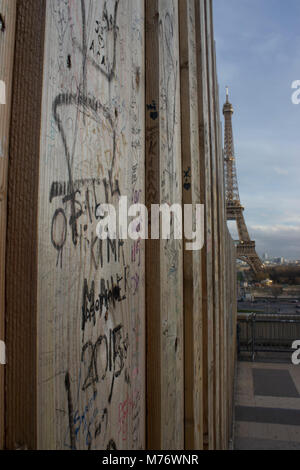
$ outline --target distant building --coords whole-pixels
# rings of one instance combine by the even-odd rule
[[[274,260],[276,263],[281,265],[285,263],[285,259],[282,257],[278,257],[280,258],[275,258]]]
[[[272,280],[268,279],[264,280],[260,283],[263,285],[270,286],[272,286],[273,282]]]
[[[237,259],[237,264],[240,266],[248,266],[247,263],[241,260]]]

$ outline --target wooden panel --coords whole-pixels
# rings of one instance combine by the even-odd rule
[[[182,241],[173,239],[173,224],[170,240],[162,240],[160,248],[161,264],[161,283],[162,287],[161,298],[161,340],[162,360],[161,364],[162,384],[162,449],[184,449],[184,409],[183,314],[183,305],[182,280],[183,276],[182,253]],[[180,103],[180,77],[179,42],[178,0],[159,0],[159,7],[160,31],[159,29],[160,101],[159,105],[160,123],[160,203],[170,205],[182,202],[181,167]]]
[[[10,448],[68,449],[212,449],[227,448],[231,430],[236,346],[236,288],[235,247],[226,225],[222,142],[211,0],[101,0],[97,2],[65,0],[18,0],[10,151],[6,286],[7,294],[6,341],[8,346],[6,444]],[[174,240],[174,218],[170,240],[99,240],[96,234],[100,203],[110,203],[117,209],[122,196],[127,196],[128,205],[146,202],[151,217],[151,204],[205,204],[205,246],[201,251],[187,252],[184,240]],[[1,184],[4,206],[7,163],[0,156]],[[0,212],[1,243],[0,258],[5,250],[5,212]],[[0,125],[0,140],[8,136],[8,113]],[[0,314],[0,339],[4,331],[2,302]],[[9,26],[12,45],[13,14]],[[148,227],[150,237],[152,225],[149,216]]]
[[[174,240],[173,233],[174,225],[172,225],[171,240],[160,240],[159,248],[152,244],[147,256],[147,278],[148,292],[147,296],[148,340],[148,366],[157,368],[148,375],[148,447],[159,449],[182,449],[184,445],[184,392],[183,345],[182,240]],[[178,0],[161,0],[157,3],[147,0],[147,61],[155,67],[147,78],[147,149],[146,153],[147,165],[147,204],[157,203],[170,205],[182,202],[180,116],[180,78],[179,45]],[[151,180],[151,171],[158,168],[153,166],[155,159],[158,159],[159,171],[159,181],[156,176]],[[153,313],[157,305],[151,294],[159,297],[159,312]],[[159,351],[151,345],[154,335],[161,335],[155,344]],[[151,407],[160,401],[156,413]],[[160,426],[160,436],[155,436],[155,430]],[[159,276],[157,276],[157,267],[151,267],[159,262]],[[156,257],[151,259],[150,255],[156,253]],[[157,90],[156,80],[160,86]]]
[[[160,305],[161,293],[160,270],[161,261],[160,256],[160,241],[149,239],[146,244],[146,307],[147,329],[147,448],[152,449],[160,449],[162,436],[161,427],[161,395],[162,391],[161,384],[161,362]],[[158,0],[146,0],[145,5],[146,27],[146,141],[146,200],[149,215],[151,214],[151,204],[160,204],[160,160],[159,141],[160,137],[159,114],[160,91],[159,86],[159,64],[158,60],[159,52],[159,25]],[[149,216],[149,232],[151,234],[151,220]],[[154,364],[159,366],[153,368]]]
[[[228,397],[230,398],[227,402],[227,435],[229,440],[231,433],[233,410],[233,395],[235,371],[236,347],[236,313],[237,309],[236,296],[236,248],[232,239],[228,231],[227,232],[227,244],[228,248],[227,263],[227,272],[226,276],[227,286],[227,351],[228,349],[227,358],[228,363],[227,372],[227,388],[226,392]]]
[[[187,251],[184,247],[184,318],[185,340],[185,449],[203,449],[203,438],[202,369],[202,290],[201,267],[201,251]],[[181,114],[183,185],[183,204],[201,204],[200,185],[200,166],[198,102],[196,98],[198,91],[196,42],[195,15],[195,0],[181,0],[179,14],[180,20],[180,52],[181,74]]]
[[[16,38],[12,100],[12,112],[9,154],[9,174],[6,275],[6,343],[7,347],[6,386],[6,447],[11,448],[36,448],[36,297],[37,275],[37,215],[39,150],[42,84],[43,48],[45,13],[45,1],[37,2],[33,0],[18,0],[17,6]]]
[[[219,402],[219,314],[219,239],[217,187],[217,174],[216,135],[215,110],[214,77],[213,62],[213,41],[211,27],[211,7],[210,0],[206,1],[206,19],[207,51],[208,81],[210,127],[211,157],[211,180],[212,202],[212,219],[213,255],[213,297],[214,319],[214,359],[213,364],[214,386],[214,448],[219,449],[219,431],[220,427],[219,418],[220,417]]]
[[[221,310],[221,327],[220,334],[222,347],[220,349],[220,357],[222,357],[221,383],[222,381],[221,390],[221,397],[222,407],[221,411],[222,421],[222,448],[226,450],[228,441],[227,437],[226,428],[227,417],[226,414],[226,404],[227,400],[226,387],[227,355],[227,339],[226,330],[227,326],[226,319],[226,254],[227,248],[226,237],[227,229],[226,222],[225,199],[224,176],[223,149],[222,151],[222,126],[220,122],[219,139],[221,147],[220,156],[220,162],[219,166],[220,170],[220,184],[223,188],[220,199],[221,229],[221,258],[220,262],[221,284],[221,297],[222,301]],[[235,260],[232,261],[235,265]]]
[[[211,185],[210,139],[209,123],[207,61],[207,48],[205,4],[201,1],[196,3],[196,21],[197,49],[198,63],[197,67],[198,81],[198,103],[200,138],[200,179],[201,201],[205,206],[205,245],[202,251],[202,298],[203,320],[203,436],[204,448],[209,448],[214,448],[213,427],[214,412],[213,405],[214,385],[213,368],[213,305],[212,260],[212,208]]]
[[[38,449],[139,449],[145,447],[145,352],[144,243],[140,240],[100,240],[96,234],[96,226],[100,219],[99,206],[102,202],[112,204],[117,210],[120,196],[127,196],[128,204],[143,203],[145,198],[144,183],[145,111],[144,78],[144,5],[140,0],[79,1],[73,2],[52,0],[47,2],[43,107],[39,193],[38,333]]]
[[[226,273],[225,269],[226,265],[225,260],[226,243],[225,234],[226,227],[225,214],[225,198],[224,175],[222,140],[222,126],[220,121],[219,104],[219,90],[217,81],[217,77],[215,74],[216,80],[215,86],[216,94],[216,107],[217,111],[216,115],[217,123],[217,136],[218,158],[217,162],[218,182],[218,200],[219,222],[219,230],[220,256],[219,260],[220,284],[220,329],[219,333],[220,343],[220,349],[219,353],[220,361],[220,422],[221,440],[220,445],[222,450],[227,448],[226,433],[226,418],[225,413],[227,396],[225,392],[225,370],[227,366],[226,357],[226,338],[225,334],[226,326],[226,310],[225,303],[226,287],[225,283]],[[215,71],[216,69],[216,53],[214,47],[214,57]]]
[[[230,341],[231,351],[231,355],[229,359],[230,369],[230,381],[229,385],[230,389],[229,393],[232,397],[234,392],[235,374],[235,370],[237,349],[236,345],[237,319],[237,288],[236,259],[236,247],[230,236],[232,250],[231,277],[231,300],[229,326]],[[232,437],[232,428],[233,412],[234,402],[231,398],[230,403],[229,428],[229,437]]]
[[[215,43],[213,40],[213,17],[211,13],[212,58],[213,78],[214,110],[215,132],[216,164],[217,205],[218,221],[218,242],[219,246],[218,255],[219,285],[219,330],[218,334],[219,342],[219,393],[217,398],[219,402],[219,448],[226,449],[224,438],[225,435],[224,430],[225,429],[224,408],[226,398],[224,395],[224,318],[225,306],[224,308],[225,296],[224,298],[225,290],[224,286],[225,274],[225,265],[224,261],[225,249],[225,242],[224,237],[225,223],[224,200],[225,194],[223,168],[222,130],[220,119],[219,90],[217,78],[216,51]]]
[[[13,70],[14,44],[15,36],[16,8],[16,0],[0,0],[0,13],[1,17],[0,34],[0,80],[4,83],[5,91],[5,103],[0,103],[0,340],[5,341],[5,261],[6,239],[6,221],[7,189],[8,156],[9,142],[9,130],[11,111],[11,97]],[[0,365],[0,449],[2,449],[4,444],[4,365]]]

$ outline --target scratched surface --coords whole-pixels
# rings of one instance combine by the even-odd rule
[[[147,357],[149,362],[148,373],[148,446],[152,449],[182,449],[184,445],[184,415],[183,312],[183,284],[182,241],[173,239],[172,234],[170,240],[151,241],[147,250],[147,328],[148,342]],[[146,84],[147,124],[147,146],[146,150],[147,168],[147,204],[182,204],[181,126],[180,99],[179,19],[178,14],[178,0],[160,0],[152,2],[147,0],[147,71]],[[175,233],[173,225],[170,233]]]
[[[201,204],[200,181],[200,163],[199,126],[199,113],[197,96],[198,92],[197,57],[195,0],[182,0],[179,5],[180,33],[181,92],[182,168],[183,204]],[[184,251],[184,310],[185,352],[185,449],[203,449],[203,421],[202,390],[202,298],[201,251]]]
[[[145,447],[145,374],[144,367],[145,357],[144,242],[130,240],[100,241],[96,236],[96,226],[99,219],[99,203],[110,203],[117,207],[120,196],[128,196],[128,204],[144,202],[144,8],[140,0],[100,0],[96,2],[85,0],[47,0],[40,168],[38,294],[38,448],[71,449],[139,449]],[[170,130],[164,143],[167,148],[172,138]],[[175,76],[168,92],[174,93]]]
[[[160,248],[161,254],[161,280],[163,288],[161,295],[161,324],[162,366],[162,426],[164,430],[163,449],[180,449],[183,445],[184,402],[183,397],[183,306],[182,240],[174,240],[171,236],[171,240],[162,240]],[[159,0],[159,53],[160,101],[159,105],[160,119],[160,191],[161,203],[173,204],[182,202],[180,108],[180,77],[178,0]]]
[[[17,18],[15,104],[12,108],[15,121],[10,134],[10,157],[8,246],[7,297],[8,320],[6,326],[10,365],[6,369],[8,447],[51,449],[171,449],[227,448],[230,435],[235,357],[236,303],[235,247],[226,226],[222,143],[212,24],[212,0],[48,0],[39,4],[32,0],[19,0]],[[205,203],[205,245],[201,252],[185,253],[182,241],[156,240],[147,242],[147,264],[142,240],[100,241],[96,236],[99,203],[112,203],[116,208],[121,196],[128,196],[128,203]],[[32,77],[40,77],[44,42],[34,39],[42,36],[46,4],[46,23],[43,82],[37,79],[35,100],[30,79],[30,91],[26,94],[22,73],[28,69]],[[21,286],[22,314],[21,321],[14,294]],[[0,138],[8,131],[9,115],[0,124]],[[147,363],[145,356],[145,309],[147,313]],[[43,86],[41,133],[40,139],[40,92]],[[38,232],[38,272],[36,277],[36,236]],[[5,32],[14,19],[5,15]],[[14,228],[23,226],[29,221],[25,235]],[[36,224],[37,185],[38,189],[38,228]],[[1,172],[1,185],[4,189],[6,174]],[[0,17],[0,58],[1,44],[3,22]],[[27,60],[27,50],[38,51]],[[147,367],[147,396],[145,388],[145,363]],[[147,418],[148,442],[144,439]],[[36,326],[36,291],[37,295],[37,331]],[[8,148],[2,145],[4,156]]]
[[[213,423],[213,349],[214,345],[213,332],[213,316],[214,312],[213,303],[213,254],[212,225],[213,221],[212,206],[212,187],[211,164],[210,156],[211,152],[211,140],[209,120],[209,102],[208,88],[209,74],[207,62],[208,47],[207,43],[206,18],[206,1],[200,1],[195,4],[196,12],[197,60],[198,92],[199,126],[200,130],[200,181],[201,201],[205,206],[205,245],[202,251],[202,302],[203,314],[202,321],[203,335],[202,337],[203,343],[203,442],[204,448],[213,448],[213,434],[214,430]]]
[[[219,296],[220,292],[219,277],[219,266],[220,248],[219,237],[218,202],[219,195],[218,192],[217,150],[216,139],[217,134],[216,123],[216,118],[215,101],[216,97],[215,88],[215,76],[213,66],[213,43],[212,20],[211,1],[209,0],[206,3],[206,23],[207,45],[208,88],[209,98],[209,111],[211,150],[211,175],[212,197],[212,223],[213,265],[213,302],[214,306],[213,311],[213,329],[214,333],[213,337],[214,359],[213,363],[214,411],[214,448],[219,449],[220,445],[220,438],[219,434],[220,426],[219,393],[220,371],[219,334],[220,312]]]

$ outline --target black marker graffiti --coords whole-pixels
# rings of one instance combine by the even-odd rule
[[[116,274],[116,283],[112,275],[110,282],[103,279],[101,279],[99,288],[100,292],[96,298],[95,295],[95,282],[91,281],[91,287],[89,288],[87,279],[84,280],[82,307],[82,319],[81,326],[83,334],[83,341],[84,339],[84,332],[87,324],[92,322],[94,327],[96,324],[97,316],[101,318],[102,315],[106,313],[111,305],[115,308],[117,302],[121,302],[126,299],[126,295],[122,295],[122,290],[120,284],[123,280],[123,278]]]
[[[189,166],[188,168],[185,172],[184,170],[184,189],[188,191],[189,190],[191,189],[191,169]]]
[[[66,241],[67,235],[67,219],[63,210],[64,209],[59,209],[55,211],[52,221],[51,232],[51,240],[54,247],[58,252],[57,263],[56,265],[58,266],[59,258],[61,259],[61,266],[62,266],[63,248]]]
[[[119,4],[119,0],[116,0],[114,8],[114,16],[108,19],[107,8],[107,4],[106,0],[104,4],[103,15],[103,19],[106,23],[106,31],[113,31],[113,46],[112,59],[111,63],[107,57],[103,64],[99,65],[91,56],[87,54],[86,31],[86,25],[85,14],[82,14],[83,30],[83,42],[81,46],[75,39],[74,42],[74,46],[82,53],[83,59],[83,66],[86,67],[86,63],[89,63],[106,78],[108,82],[111,82],[115,76],[116,62],[116,48],[118,31],[117,22],[118,8]],[[86,11],[85,10],[84,0],[81,0],[82,8],[82,12]],[[93,51],[94,47],[91,46],[89,51]],[[97,25],[96,27],[96,33],[98,30]],[[99,33],[101,33],[100,28],[99,29]],[[104,30],[103,28],[102,33],[103,35]],[[101,37],[100,42],[101,44]]]
[[[5,22],[3,17],[0,13],[0,30],[1,32],[5,32]]]
[[[108,452],[110,450],[117,450],[117,447],[115,441],[112,439],[111,439],[108,444],[107,447]]]
[[[70,436],[71,448],[76,451],[76,441],[74,425],[74,411],[72,398],[71,389],[71,385],[70,376],[69,372],[67,372],[65,378],[65,387],[67,392],[68,404],[69,425]]]
[[[154,100],[153,99],[152,104],[147,105],[147,110],[150,111],[150,116],[152,120],[156,120],[158,117],[158,113],[156,104]]]
[[[92,386],[102,381],[106,378],[108,371],[112,373],[112,379],[108,403],[111,403],[113,392],[115,379],[120,377],[125,365],[129,344],[128,333],[124,339],[122,333],[123,326],[120,323],[115,329],[110,329],[108,337],[103,333],[94,344],[90,340],[82,347],[82,354],[81,361],[88,364],[87,373],[83,383],[82,390],[85,391]],[[99,378],[98,361],[98,356],[104,357],[104,353],[106,358],[105,367],[100,380]],[[101,346],[104,346],[104,350],[105,351],[100,354]]]
[[[75,188],[72,172],[72,163],[75,149],[76,137],[71,148],[67,142],[66,132],[59,113],[59,108],[74,106],[77,108],[76,124],[75,136],[77,135],[79,112],[83,113],[84,121],[87,116],[99,124],[105,119],[112,136],[112,156],[110,168],[108,171],[108,180],[103,180],[106,190],[110,189],[111,196],[117,195],[121,195],[118,181],[114,176],[114,170],[116,154],[116,135],[113,118],[110,113],[108,108],[104,106],[93,96],[87,93],[87,61],[110,82],[114,78],[116,64],[117,16],[119,0],[115,1],[114,15],[112,25],[114,40],[112,65],[108,67],[108,71],[106,71],[88,56],[87,49],[85,1],[81,0],[82,20],[82,45],[77,44],[74,38],[74,45],[82,52],[82,69],[83,73],[82,86],[78,89],[77,93],[64,93],[57,95],[53,102],[52,109],[53,117],[61,137],[63,144],[68,174],[68,185],[69,193],[63,198],[63,203],[70,203],[71,213],[69,222],[72,232],[72,240],[75,247],[78,241],[78,232],[77,221],[82,215],[82,209],[78,205],[76,199],[78,192]],[[62,41],[66,31],[65,23],[66,21],[64,10],[61,10],[58,3],[53,12],[58,15],[59,20],[58,25],[58,29],[60,40]],[[63,247],[59,243],[58,248],[59,255],[61,255]],[[104,20],[107,15],[106,1],[104,7]],[[71,65],[71,58],[68,64]]]

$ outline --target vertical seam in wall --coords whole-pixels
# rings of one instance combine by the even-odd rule
[[[37,242],[38,238],[37,221],[40,142],[44,44],[46,1],[42,0],[17,0],[17,6],[15,51],[9,153],[10,160],[8,175],[8,195],[6,291],[6,339],[8,354],[5,378],[6,411],[5,422],[6,448],[36,448],[37,444],[37,382],[36,369],[37,339],[36,335],[37,321],[36,315],[37,303]]]

